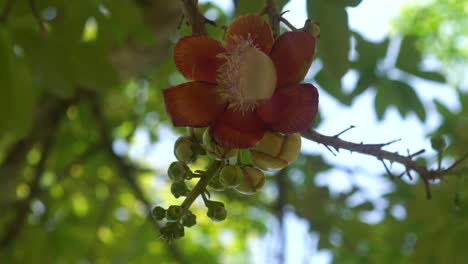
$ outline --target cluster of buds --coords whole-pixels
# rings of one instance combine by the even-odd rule
[[[216,143],[211,136],[208,129],[202,128],[188,128],[188,135],[180,137],[174,144],[174,154],[177,160],[170,164],[167,175],[172,182],[170,190],[174,198],[186,197],[181,205],[171,205],[167,209],[157,206],[153,209],[153,217],[159,221],[165,220],[166,224],[160,230],[162,239],[170,241],[184,237],[184,228],[196,225],[196,216],[188,209],[197,197],[201,196],[207,209],[207,216],[215,222],[222,221],[227,217],[227,210],[222,202],[210,200],[210,191],[223,191],[232,189],[242,194],[253,194],[259,191],[265,183],[265,175],[263,171],[281,169],[285,167],[297,158],[301,143],[299,134],[284,135],[279,133],[266,132],[262,140],[251,149],[235,149],[222,146]],[[201,155],[206,157],[210,160],[210,164],[206,170],[192,171],[189,166]],[[186,182],[198,178],[198,183],[190,190]]]

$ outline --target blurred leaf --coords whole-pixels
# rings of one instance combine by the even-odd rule
[[[2,28],[0,28],[0,78],[2,87],[0,91],[0,120],[0,140],[6,133],[20,137],[29,130],[32,120],[33,110],[38,92],[33,86],[31,75],[22,55],[15,55],[15,47],[11,41],[8,33]]]
[[[352,68],[353,68],[359,71],[359,78],[355,88],[352,92],[350,96],[353,98],[359,95],[363,92],[368,88],[373,85],[377,82],[379,78],[377,75],[377,65],[379,61],[384,59],[386,55],[389,43],[388,39],[383,40],[382,42],[376,43],[365,40],[359,33],[353,33],[354,37],[356,41],[356,50],[359,56],[357,60],[352,62]]]
[[[333,79],[338,80],[346,73],[350,65],[348,57],[350,46],[350,38],[351,34],[348,24],[348,18],[344,3],[344,2],[333,0],[307,0],[307,9],[309,17],[320,23],[321,34],[318,43],[318,54],[323,62],[325,69]]]
[[[446,82],[446,77],[442,74],[438,72],[432,71],[419,71],[412,73],[415,74],[417,76],[422,78],[425,79],[437,82],[444,83]]]
[[[353,7],[357,7],[360,3],[361,5],[362,0],[344,0],[345,5],[348,6]]]
[[[242,0],[236,0],[237,4],[235,7],[235,14],[236,18],[238,16],[247,14],[252,13],[258,13],[263,10],[264,5],[264,1],[260,1]]]
[[[342,86],[341,81],[339,78],[338,80],[332,77],[326,69],[321,69],[317,74],[314,79],[318,82],[320,86],[332,96],[344,104],[349,105],[351,104],[351,98],[344,93],[342,89]]]
[[[419,64],[421,63],[422,57],[421,53],[416,47],[416,36],[405,36],[402,40],[399,52],[396,63],[396,67],[400,68],[402,70],[412,73],[419,72]]]
[[[426,117],[426,113],[424,107],[422,103],[414,91],[412,87],[405,83],[397,80],[392,80],[386,79],[378,82],[377,85],[377,92],[374,104],[377,115],[380,121],[382,119],[385,112],[390,105],[395,105],[399,111],[401,116],[403,117],[410,112],[415,112],[418,117],[421,121],[424,121]]]

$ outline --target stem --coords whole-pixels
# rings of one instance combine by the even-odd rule
[[[198,0],[181,0],[183,4],[184,17],[187,19],[190,24],[192,28],[192,34],[195,35],[206,35],[207,33],[205,27],[205,23],[206,21],[204,16],[200,12],[198,9]]]
[[[207,170],[205,175],[200,179],[191,192],[186,198],[181,205],[181,206],[185,213],[192,204],[201,193],[203,193],[211,179],[216,173],[221,166],[223,162],[215,160],[210,165]]]

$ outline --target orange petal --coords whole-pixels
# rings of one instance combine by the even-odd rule
[[[255,114],[254,112],[246,112],[243,114],[240,112],[235,112],[231,110],[226,110],[215,122],[210,131],[216,142],[221,145],[233,148],[248,148],[253,146],[261,140],[264,134],[265,130],[263,123]]]
[[[255,46],[267,54],[269,54],[273,45],[274,40],[270,26],[268,24],[261,16],[253,14],[237,17],[228,28],[226,34],[226,40],[228,44],[234,44],[236,38],[241,37],[245,39],[251,38]]]
[[[312,124],[317,112],[319,95],[317,90],[312,84],[298,84],[290,86],[277,90],[271,99],[261,104],[257,109],[257,114],[269,127],[273,131],[290,134],[291,133],[297,133],[309,128]]]
[[[270,56],[275,65],[277,72],[277,84],[280,88],[285,86],[299,83],[303,80],[311,64],[315,51],[315,40],[309,33],[301,32],[285,32],[276,41],[271,51]]]
[[[224,63],[224,59],[216,57],[217,54],[222,53],[226,51],[220,42],[207,36],[188,36],[180,39],[175,46],[173,57],[177,68],[187,79],[199,81],[203,81],[212,83],[216,83],[217,69]]]
[[[170,118],[175,126],[205,127],[211,125],[218,116],[224,111],[226,104],[221,98],[216,91],[216,85],[203,82],[191,82],[168,88],[163,90],[165,109]]]

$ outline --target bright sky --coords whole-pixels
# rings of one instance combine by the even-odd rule
[[[373,109],[374,93],[369,91],[358,97],[351,108],[343,106],[324,92],[320,91],[320,112],[324,118],[324,123],[316,130],[327,135],[333,135],[352,125],[357,127],[345,133],[343,138],[354,142],[375,143],[382,143],[401,137],[401,141],[388,147],[389,150],[404,152],[408,149],[413,152],[423,149],[430,150],[430,143],[425,137],[427,133],[439,123],[435,110],[430,103],[435,97],[453,109],[459,108],[455,93],[448,92],[439,85],[418,80],[412,80],[417,92],[423,99],[428,111],[428,121],[422,126],[414,114],[409,115],[406,119],[401,119],[395,108],[387,111],[383,122],[378,122]],[[304,152],[321,154],[330,162],[346,168],[354,169],[359,172],[351,176],[341,170],[336,170],[320,175],[317,179],[317,185],[328,185],[335,192],[347,191],[354,185],[363,188],[364,192],[353,201],[359,203],[367,199],[372,199],[378,209],[375,213],[365,216],[364,220],[372,223],[378,221],[382,218],[382,214],[377,211],[384,209],[386,205],[384,200],[379,197],[384,193],[389,191],[391,187],[386,180],[375,176],[385,171],[380,162],[374,158],[368,157],[363,155],[341,152],[335,157],[322,146],[304,140],[303,147]],[[398,14],[403,3],[413,2],[404,0],[382,1],[364,0],[358,7],[348,9],[350,27],[372,41],[382,40],[390,30],[389,21]],[[287,243],[286,263],[330,263],[330,254],[326,251],[315,251],[317,240],[316,234],[298,239],[298,234],[307,234],[309,228],[306,222],[297,218],[292,214],[287,214],[287,241],[301,241],[297,243]],[[130,156],[137,158],[143,158],[160,169],[164,169],[175,158],[170,154],[176,137],[169,128],[162,128],[160,132],[162,140],[149,148],[150,141],[146,131],[139,131],[134,144],[130,149]],[[283,16],[298,27],[302,26],[306,18],[306,0],[291,0],[283,10],[291,10]],[[261,240],[251,243],[252,250],[255,263],[265,263],[265,260],[272,260],[268,253],[268,247],[274,247],[271,243],[271,234]],[[228,13],[233,10],[232,0],[212,0]],[[344,85],[349,87],[356,78],[351,74],[344,78]],[[210,0],[200,0],[201,4]],[[435,156],[429,150],[428,155]],[[399,213],[404,216],[404,210]]]

